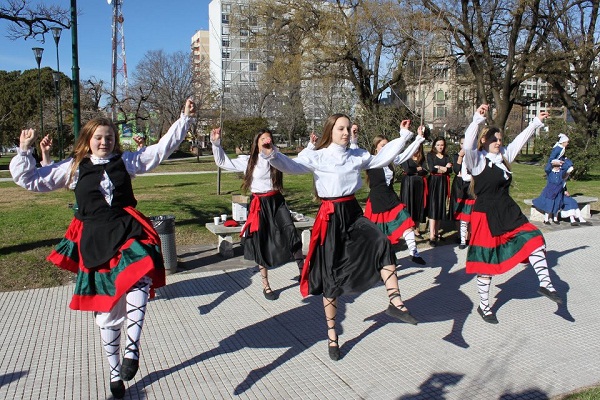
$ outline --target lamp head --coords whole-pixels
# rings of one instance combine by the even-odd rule
[[[42,58],[42,56],[44,49],[40,47],[36,47],[32,48],[38,67],[39,68]]]
[[[59,82],[60,78],[60,73],[61,72],[55,71],[52,72],[54,83]]]
[[[61,36],[62,28],[58,27],[53,27],[49,29],[51,29],[56,45],[58,45],[59,41]]]

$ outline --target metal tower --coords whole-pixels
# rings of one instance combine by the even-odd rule
[[[112,31],[112,64],[111,75],[112,117],[113,121],[117,121],[120,105],[127,99],[127,90],[128,86],[126,56],[125,49],[125,39],[123,27],[124,19],[122,12],[122,8],[123,0],[107,0],[108,4],[113,6]]]

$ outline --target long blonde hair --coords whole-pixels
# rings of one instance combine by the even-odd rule
[[[104,117],[96,117],[86,123],[81,130],[72,155],[73,161],[69,175],[68,184],[71,183],[81,161],[91,153],[90,144],[91,139],[97,128],[101,126],[108,126],[112,131],[115,138],[115,144],[112,154],[121,154],[120,142],[119,140],[118,129],[111,119]]]

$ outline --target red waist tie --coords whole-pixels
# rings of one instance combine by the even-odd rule
[[[250,209],[245,223],[241,230],[240,236],[243,236],[247,228],[249,228],[249,232],[252,233],[257,232],[259,228],[259,224],[260,198],[273,196],[279,193],[278,189],[264,193],[252,193],[253,197],[250,205]]]
[[[317,214],[314,222],[308,251],[303,268],[300,281],[300,288],[301,294],[304,298],[309,295],[308,281],[308,277],[310,269],[310,261],[314,251],[318,245],[321,246],[324,244],[330,215],[334,213],[334,203],[350,201],[355,199],[355,195],[351,195],[330,200],[326,199],[321,199],[321,205]]]
[[[424,191],[423,208],[426,209],[428,196],[429,191],[428,190],[428,184],[427,179],[424,175],[423,179]]]

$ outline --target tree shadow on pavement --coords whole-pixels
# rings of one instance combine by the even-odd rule
[[[541,297],[537,292],[539,285],[539,281],[533,268],[528,264],[524,264],[524,267],[515,267],[523,269],[504,283],[497,285],[500,290],[495,296],[496,300],[491,308],[496,312],[504,305],[513,299],[531,299]],[[589,246],[579,246],[562,252],[556,251],[547,251],[547,259],[549,274],[554,287],[563,299],[563,304],[559,305],[555,314],[570,322],[574,322],[575,320],[568,310],[568,294],[570,287],[567,282],[560,279],[554,268],[558,266],[557,262],[560,257],[575,251],[587,248]]]
[[[260,358],[268,363],[258,368],[251,370],[248,374],[234,389],[234,395],[239,395],[245,392],[271,372],[319,342],[323,342],[319,353],[328,360],[326,327],[321,296],[310,296],[303,300],[304,304],[251,325],[238,330],[230,336],[220,341],[218,347],[208,350],[172,367],[152,372],[142,378],[129,388],[129,392],[143,394],[144,388],[172,374],[210,359],[216,357],[235,352],[244,348],[269,349],[286,349],[284,353],[271,360]],[[341,323],[345,317],[346,308],[344,302],[339,302],[336,323],[338,327],[338,334],[342,332]],[[312,329],[305,329],[308,325]]]
[[[527,389],[521,392],[513,393],[506,393],[500,396],[498,400],[519,400],[523,399],[532,400],[549,400],[550,398],[547,393],[539,389]]]
[[[448,372],[443,372],[441,373],[437,373],[431,374],[431,376],[419,386],[420,392],[417,393],[404,395],[398,398],[398,400],[416,400],[420,399],[437,400],[444,400],[446,397],[446,387],[457,385],[464,376],[464,374],[460,374]]]

